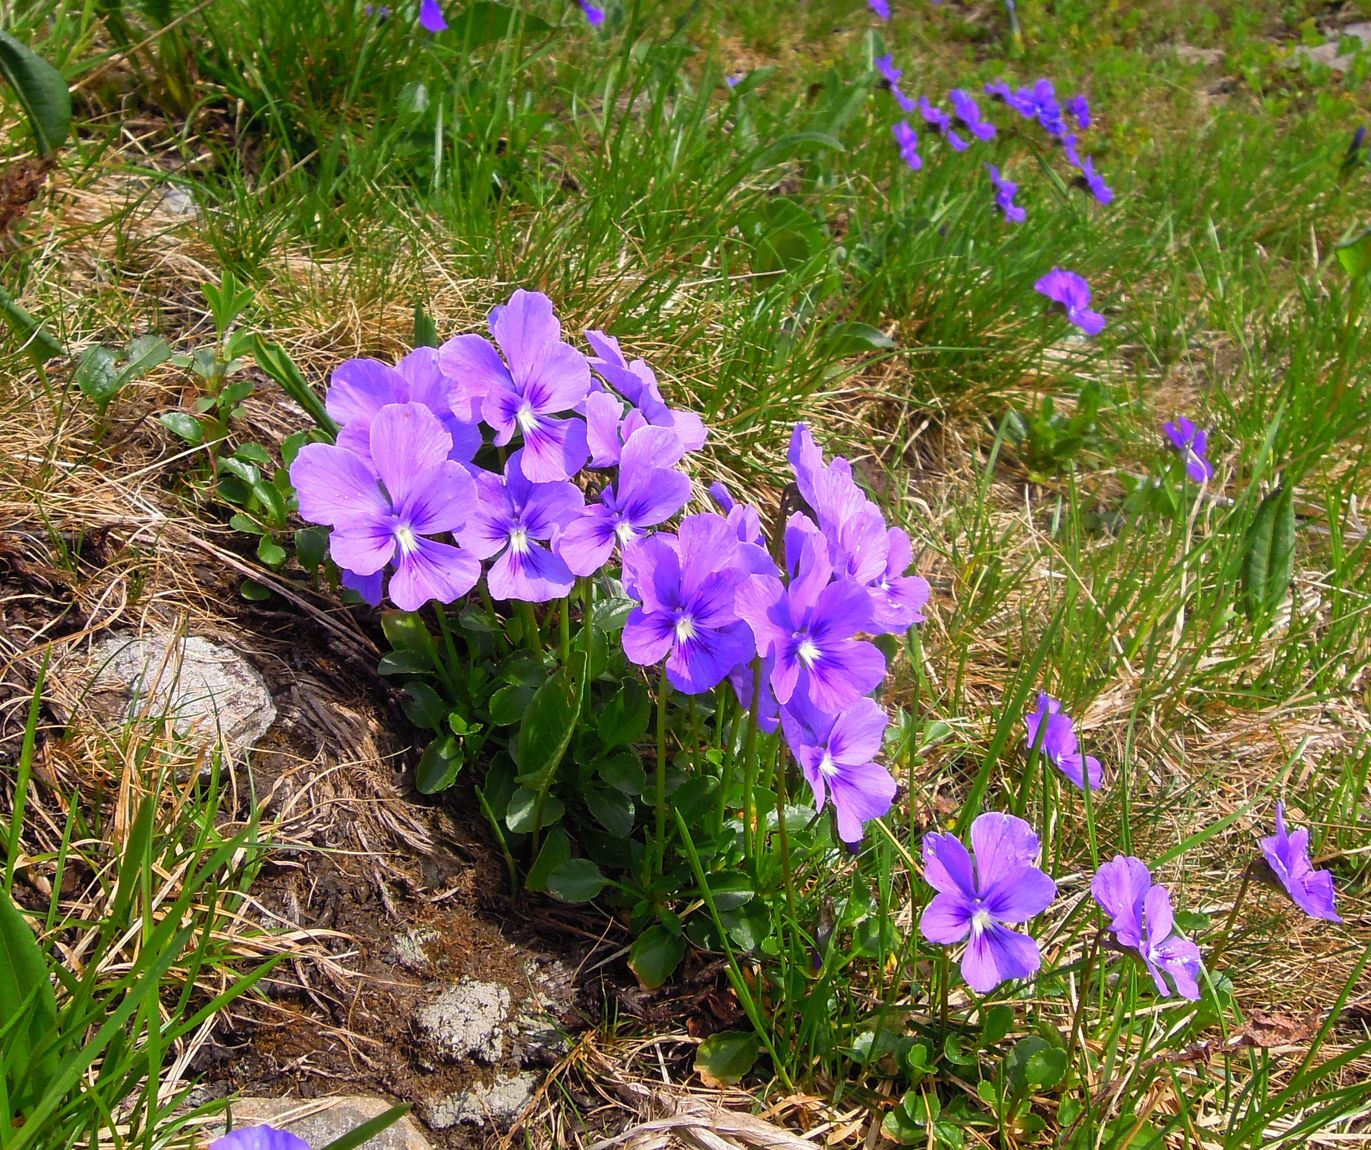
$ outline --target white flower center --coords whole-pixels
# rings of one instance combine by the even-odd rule
[[[971,929],[973,936],[983,933],[991,927],[993,920],[988,910],[983,907],[975,912],[971,918]]]
[[[516,415],[516,420],[521,430],[526,433],[538,427],[538,421],[530,403],[526,402],[520,408]]]
[[[509,535],[509,548],[515,554],[520,555],[527,554],[529,550],[528,534],[525,528],[519,527],[511,531]]]
[[[825,750],[822,758],[818,765],[818,768],[821,774],[827,777],[832,777],[838,774],[839,770],[828,750]]]
[[[696,635],[696,628],[692,617],[688,614],[682,614],[675,623],[675,634],[678,642],[687,642]]]
[[[626,520],[621,520],[616,525],[614,529],[615,533],[621,544],[626,544],[632,541],[637,537],[637,533],[630,522]]]
[[[410,524],[401,524],[394,530],[394,537],[403,555],[413,554],[419,548],[419,542]]]
[[[820,655],[819,649],[812,639],[805,637],[799,644],[797,650],[797,657],[806,668],[812,668]]]

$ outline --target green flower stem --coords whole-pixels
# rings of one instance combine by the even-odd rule
[[[559,619],[559,639],[561,666],[568,665],[571,648],[570,623],[570,600],[572,596],[568,595],[561,600]]]
[[[458,671],[461,661],[459,657],[454,638],[447,616],[447,610],[445,606],[438,604],[435,611],[439,626],[451,681],[456,686]],[[454,695],[453,702],[458,701]]]
[[[753,790],[755,785],[757,762],[757,736],[759,725],[760,705],[763,665],[760,656],[754,659],[753,672],[752,697],[744,743],[743,825],[744,856],[755,872],[755,841]]]
[[[1066,1053],[1066,1064],[1069,1069],[1072,1065],[1074,1056],[1080,1037],[1090,985],[1090,980],[1104,936],[1104,930],[1097,931],[1085,956],[1077,1002],[1073,1017]]]
[[[582,577],[578,582],[583,605],[582,632],[582,645],[585,657],[585,672],[588,684],[583,685],[581,693],[581,715],[583,720],[589,719],[590,697],[588,683],[592,676],[594,631],[593,623],[594,589],[592,580],[588,577]]]
[[[1238,891],[1224,925],[1218,942],[1211,953],[1206,964],[1212,970],[1216,969],[1218,960],[1224,954],[1232,940],[1238,914],[1244,900],[1253,876],[1254,864],[1250,864],[1244,869]]]
[[[653,863],[650,873],[653,878],[660,877],[664,870],[666,823],[666,741],[667,703],[669,688],[665,664],[663,662],[658,685],[656,747],[655,832]]]
[[[532,652],[541,655],[541,647],[540,634],[536,618],[531,604],[524,601],[519,601],[516,608],[521,624],[523,644]]]

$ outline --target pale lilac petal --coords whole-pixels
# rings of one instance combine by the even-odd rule
[[[707,440],[708,432],[701,416],[694,412],[673,409],[670,414],[670,426],[681,441],[686,452],[698,451]]]
[[[499,385],[512,390],[513,381],[507,368],[496,349],[483,337],[471,333],[451,338],[439,350],[438,361],[441,372],[452,382],[451,403],[455,415],[463,421],[472,422],[480,415],[484,398],[492,386]]]
[[[1143,901],[1152,884],[1150,872],[1142,860],[1131,856],[1117,856],[1101,866],[1092,880],[1091,891],[1096,902],[1110,918],[1109,928],[1122,945],[1137,948],[1141,946]]]
[[[396,368],[372,358],[358,358],[345,361],[334,368],[326,395],[325,406],[330,416],[343,427],[356,420],[368,423],[385,404],[408,402],[410,398],[408,382]]]
[[[1198,946],[1192,941],[1178,937],[1172,937],[1154,949],[1149,967],[1160,992],[1165,996],[1168,992],[1159,976],[1158,967],[1171,976],[1177,994],[1192,1001],[1198,1001],[1201,995],[1198,979],[1202,966],[1202,957]]]
[[[507,359],[517,389],[522,391],[528,382],[538,377],[549,357],[561,341],[561,328],[551,301],[545,294],[518,289],[513,294],[507,304],[492,310],[489,324],[492,335]]]
[[[718,581],[717,570],[727,564],[737,551],[738,543],[736,534],[725,518],[714,513],[701,513],[684,518],[678,528],[679,547],[683,560],[683,589],[687,598],[692,599],[708,593]],[[703,562],[687,562],[687,557]]]
[[[830,776],[827,780],[836,812],[839,838],[849,844],[861,842],[864,825],[874,819],[883,817],[890,811],[897,788],[896,782],[887,769],[873,762],[868,762],[857,765],[843,765],[836,775]]]
[[[301,448],[290,468],[291,481],[296,490],[301,516],[310,522],[329,525],[354,524],[362,520],[391,520],[391,505],[380,488],[376,474],[359,458],[342,448],[325,444],[307,444]]]
[[[532,482],[541,483],[565,480],[576,474],[585,464],[589,456],[585,423],[577,417],[562,419],[543,416],[538,419],[535,425],[524,432],[523,467],[525,476]]]
[[[988,912],[998,921],[1009,923],[1024,922],[1043,912],[1056,897],[1057,889],[1053,880],[1036,867],[1027,866],[1004,876],[987,886],[982,882],[982,898]],[[979,852],[976,860],[980,863]]]
[[[370,576],[382,570],[392,559],[396,546],[393,522],[377,521],[361,522],[355,526],[335,528],[330,537],[329,544],[330,556],[339,567],[363,576]]]
[[[925,880],[937,891],[966,900],[968,904],[976,902],[978,898],[976,882],[970,855],[964,845],[952,834],[941,832],[931,832],[923,836],[922,847]]]
[[[640,666],[652,666],[658,664],[671,652],[675,637],[673,624],[670,616],[664,612],[647,611],[640,607],[630,612],[622,636],[623,647],[628,660]]]
[[[1089,790],[1099,790],[1103,784],[1103,770],[1099,759],[1093,756],[1083,756],[1078,753],[1062,755],[1055,764],[1061,771],[1077,788],[1085,789],[1088,780]]]
[[[388,596],[401,610],[415,611],[431,600],[446,604],[456,602],[474,587],[480,576],[482,566],[475,556],[456,547],[422,538],[415,550],[402,553],[388,587]]]
[[[572,520],[582,510],[584,499],[583,493],[572,483],[563,481],[533,484],[523,508],[522,524],[532,538],[548,540],[554,533]]]
[[[1040,967],[1041,958],[1037,942],[1031,937],[1011,930],[997,923],[993,923],[982,932],[973,931],[961,964],[962,974],[971,988],[979,993],[988,993],[1005,981],[1033,976]]]
[[[1161,885],[1153,885],[1144,897],[1144,912],[1147,935],[1154,945],[1161,943],[1172,934],[1174,927],[1174,916],[1169,893],[1166,887]]]
[[[466,522],[476,502],[476,486],[470,474],[458,463],[448,460],[429,474],[427,485],[412,490],[406,503],[397,506],[397,516],[401,522],[406,522],[417,535],[431,535],[458,531]]]
[[[588,449],[590,454],[589,465],[596,468],[616,466],[621,456],[620,422],[625,408],[622,402],[606,392],[595,392],[588,396],[585,407]]]
[[[828,749],[834,761],[841,765],[867,764],[880,753],[889,719],[885,711],[871,698],[861,698],[849,708],[841,712],[833,723],[828,738]]]
[[[887,578],[869,589],[873,606],[872,628],[875,633],[898,634],[907,631],[911,626],[925,621],[923,609],[931,597],[930,584],[919,575]]]
[[[634,592],[648,613],[670,615],[681,603],[681,565],[677,550],[669,536],[658,533],[636,541],[624,550],[625,581],[633,586]]]
[[[526,542],[524,550],[516,552],[513,547],[507,547],[491,567],[487,577],[487,587],[492,597],[498,600],[516,600],[528,602],[543,602],[568,595],[575,583],[575,578],[562,560],[546,547],[534,542]]]
[[[959,895],[940,892],[936,894],[923,911],[919,922],[920,931],[925,939],[936,944],[949,945],[962,941],[970,931],[972,913],[970,909],[972,904]]]
[[[624,443],[620,460],[620,467],[626,472],[671,468],[677,464],[685,453],[685,449],[678,435],[670,428],[648,425],[632,433]]]
[[[574,575],[588,576],[601,569],[612,556],[616,541],[614,517],[605,507],[597,505],[586,508],[582,516],[568,523],[558,537],[556,549]]]
[[[753,631],[758,649],[764,656],[770,654],[774,646],[783,646],[788,637],[790,620],[785,597],[785,587],[777,577],[766,575],[752,575],[739,583],[735,593],[735,610]]]
[[[618,493],[619,502],[625,517],[637,528],[654,526],[666,521],[682,510],[690,498],[692,489],[689,477],[677,471],[659,468],[639,470],[626,475],[622,472]]]
[[[371,453],[373,464],[385,485],[394,506],[398,507],[407,503],[413,490],[424,487],[446,460],[452,445],[451,438],[434,413],[420,403],[386,405],[372,420],[370,432]]]
[[[984,891],[1005,877],[1017,874],[1022,868],[1033,866],[1039,854],[1040,846],[1039,838],[1026,821],[1018,817],[1000,812],[984,812],[975,819],[970,830],[979,888]]]

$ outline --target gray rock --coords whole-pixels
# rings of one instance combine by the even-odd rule
[[[422,1116],[431,1128],[443,1130],[462,1124],[480,1126],[491,1125],[505,1130],[515,1121],[534,1096],[540,1077],[533,1072],[521,1072],[508,1076],[497,1077],[490,1085],[478,1085],[467,1091],[452,1094],[420,1105]]]
[[[432,974],[433,964],[426,947],[439,940],[438,932],[430,928],[415,928],[396,935],[388,952],[388,957],[406,969],[419,974]]]
[[[512,997],[509,989],[502,984],[466,979],[442,991],[436,999],[416,1012],[415,1021],[419,1032],[440,1055],[451,1060],[475,1059],[492,1065],[504,1054],[505,1030],[511,1013]]]
[[[143,636],[112,632],[98,639],[89,650],[89,666],[94,675],[88,696],[84,691],[73,703],[113,711],[125,719],[141,715],[172,718],[178,737],[222,745],[232,756],[240,755],[258,741],[276,719],[276,710],[262,676],[236,652],[195,635],[182,639],[155,633]]]
[[[1339,30],[1336,36],[1324,44],[1311,47],[1303,45],[1297,46],[1295,50],[1296,55],[1326,65],[1335,71],[1344,72],[1350,70],[1357,54],[1371,45],[1371,23],[1363,22],[1349,25]],[[1353,38],[1359,42],[1355,52],[1343,53],[1339,51],[1341,41],[1346,38]]]
[[[1194,65],[1212,66],[1222,63],[1224,58],[1224,53],[1222,49],[1214,48],[1203,48],[1187,45],[1178,45],[1175,49],[1176,58],[1183,63]]]
[[[277,1099],[254,1097],[241,1098],[231,1104],[229,1111],[234,1128],[266,1124],[291,1132],[314,1147],[322,1147],[390,1108],[392,1103],[374,1096],[354,1095],[307,1101],[287,1098]],[[432,1150],[432,1146],[411,1117],[405,1116],[363,1144],[360,1150]]]

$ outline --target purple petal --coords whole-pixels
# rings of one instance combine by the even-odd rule
[[[1081,790],[1086,789],[1088,779],[1089,790],[1099,790],[1103,784],[1103,775],[1102,766],[1099,759],[1093,756],[1084,756],[1079,753],[1071,753],[1060,756],[1056,761],[1056,765],[1065,777]]]
[[[850,579],[841,579],[828,584],[819,594],[813,608],[813,620],[810,631],[814,641],[822,646],[867,630],[871,624],[873,611],[870,597],[863,586]],[[792,609],[794,609],[794,598],[792,594]]]
[[[586,401],[587,442],[590,455],[590,467],[608,467],[618,465],[621,456],[622,444],[620,436],[620,424],[624,411],[624,404],[607,392],[596,392],[589,395]]]
[[[966,848],[954,835],[942,832],[930,832],[923,836],[922,847],[925,880],[937,891],[964,899],[969,904],[976,903],[978,895],[971,857]]]
[[[1101,866],[1092,880],[1091,891],[1095,900],[1110,919],[1109,927],[1121,945],[1137,948],[1141,947],[1143,906],[1147,892],[1153,887],[1150,872],[1143,861],[1133,856],[1117,856]]]
[[[669,537],[659,533],[634,542],[624,553],[625,583],[631,583],[646,612],[670,615],[682,602],[680,560],[676,549]]]
[[[674,431],[665,427],[647,425],[633,432],[624,443],[620,461],[621,468],[629,472],[641,470],[662,469],[674,467],[685,453],[684,445]]]
[[[1029,866],[1005,875],[987,887],[983,885],[982,898],[986,908],[996,920],[1008,923],[1024,922],[1043,912],[1056,897],[1057,890],[1055,882],[1038,868]]]
[[[531,482],[542,483],[565,480],[576,474],[585,464],[589,456],[585,423],[577,417],[562,419],[545,417],[539,417],[535,425],[524,431],[523,469],[526,476]]]
[[[959,942],[966,937],[970,929],[973,903],[957,894],[941,892],[936,894],[923,911],[920,920],[920,931],[927,940],[936,944],[949,945]]]
[[[1038,945],[1032,937],[1011,930],[997,923],[992,923],[983,931],[973,931],[961,964],[962,974],[971,988],[979,993],[988,993],[1005,981],[1030,977],[1039,969],[1041,958]]]
[[[677,689],[689,694],[696,694],[710,689],[722,681],[733,667],[752,658],[755,652],[750,633],[744,624],[737,622],[718,630],[702,627],[689,639],[677,641],[666,665],[669,680]]]
[[[423,487],[416,487],[411,491],[407,502],[397,507],[397,517],[418,535],[431,535],[458,531],[466,522],[476,502],[476,486],[470,474],[458,463],[448,460],[428,474],[428,479]]]
[[[834,761],[840,765],[855,765],[868,763],[880,753],[889,719],[885,711],[871,698],[861,698],[851,707],[840,713],[832,725],[828,740],[828,749]]]
[[[332,559],[339,567],[363,576],[371,576],[384,569],[393,557],[396,547],[394,523],[377,520],[373,522],[360,522],[354,526],[335,528],[330,537],[329,548]]]
[[[599,505],[586,508],[581,516],[567,524],[558,537],[556,549],[574,575],[588,576],[601,569],[613,554],[616,539],[614,517],[605,507]]]
[[[449,340],[439,349],[438,363],[441,371],[452,383],[451,403],[454,412],[459,419],[468,422],[475,420],[480,413],[484,399],[491,387],[497,384],[512,390],[513,379],[496,349],[483,337],[468,333]]]
[[[424,486],[447,459],[453,441],[436,416],[421,403],[387,404],[373,418],[370,430],[371,459],[385,485],[394,506],[399,507],[407,504],[413,491]]]
[[[344,361],[334,369],[326,396],[325,406],[330,416],[343,426],[357,420],[368,423],[385,404],[408,402],[410,398],[408,382],[397,369],[371,357]]]
[[[436,34],[447,29],[448,25],[444,17],[439,0],[421,0],[419,18],[420,25],[430,33]]]
[[[296,490],[301,516],[311,522],[333,526],[356,523],[363,520],[391,521],[391,505],[380,488],[376,474],[359,458],[342,448],[325,444],[307,444],[301,448],[290,468],[290,479]]]
[[[1007,876],[1017,874],[1023,867],[1031,867],[1037,859],[1040,848],[1039,839],[1027,822],[1020,818],[1000,812],[984,812],[975,819],[971,828],[971,839],[975,857],[978,886],[983,892]]]
[[[209,1150],[310,1150],[308,1143],[292,1133],[264,1124],[234,1130],[218,1138],[210,1144]]]
[[[623,632],[622,639],[625,654],[630,661],[641,666],[652,666],[661,662],[672,651],[675,635],[672,617],[665,612],[652,612],[640,607],[630,613]]]
[[[1171,976],[1177,995],[1192,1001],[1198,1001],[1201,996],[1198,980],[1202,965],[1202,957],[1198,946],[1190,940],[1173,937],[1151,951],[1145,960],[1160,993],[1166,997],[1170,992],[1161,976],[1162,971]]]
[[[591,383],[589,366],[583,355],[572,346],[561,341],[561,329],[550,300],[546,295],[519,290],[515,292],[507,305],[493,312],[490,324],[492,334],[506,356],[517,390],[532,403],[539,415],[571,410],[587,397]]]
[[[526,541],[522,550],[516,551],[513,546],[508,547],[493,564],[487,576],[487,587],[492,597],[499,600],[518,600],[528,602],[544,602],[567,595],[575,584],[575,578],[563,561],[547,548],[536,542]]]
[[[879,649],[869,642],[848,640],[826,646],[808,670],[808,691],[815,705],[832,713],[840,711],[874,689],[886,674],[885,660]]]
[[[836,813],[839,838],[847,844],[861,842],[864,824],[889,813],[898,786],[886,768],[871,761],[854,765],[841,765],[837,773],[828,777],[827,781]]]
[[[1096,336],[1103,330],[1106,325],[1105,317],[1100,313],[1092,310],[1081,308],[1068,310],[1068,319],[1079,328],[1085,334],[1089,336]]]
[[[396,570],[389,582],[388,595],[397,606],[406,611],[417,610],[430,600],[445,604],[453,603],[468,593],[480,578],[481,568],[479,560],[471,553],[449,545],[425,539],[419,541],[414,551],[402,551]]]
[[[522,522],[530,537],[545,540],[551,538],[556,531],[571,521],[583,509],[584,495],[573,483],[563,481],[532,484],[523,505]],[[517,461],[512,457],[510,463],[517,465]]]
[[[383,579],[383,571],[379,570],[369,575],[362,575],[345,569],[340,572],[340,581],[343,586],[356,592],[363,601],[374,607],[379,606],[382,599]]]
[[[622,470],[618,495],[622,509],[629,522],[636,528],[655,526],[666,521],[681,511],[690,498],[692,489],[690,479],[678,471],[659,468],[632,472],[624,479]]]

